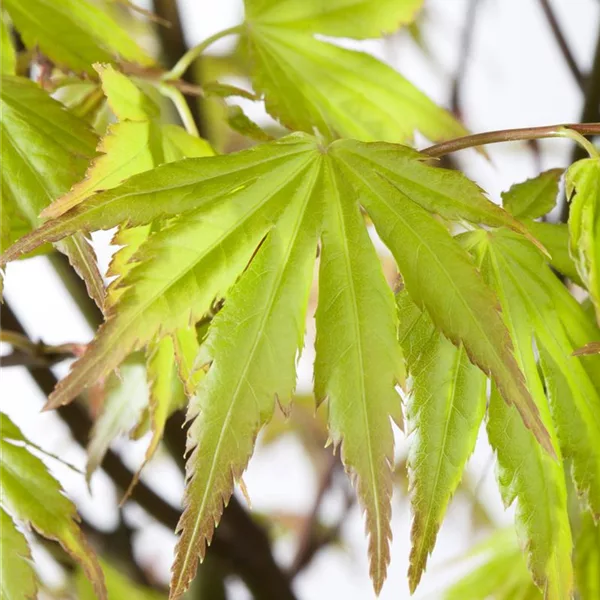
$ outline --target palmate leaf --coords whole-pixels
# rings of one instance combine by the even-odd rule
[[[417,0],[336,0],[332,2],[288,0],[277,2],[269,0],[245,0],[246,20],[244,34],[247,41],[253,66],[253,83],[257,92],[264,95],[267,111],[291,129],[312,132],[315,127],[324,135],[356,138],[365,141],[381,140],[399,142],[410,140],[417,129],[433,140],[463,135],[466,131],[450,114],[437,106],[426,96],[390,67],[365,53],[347,50],[315,38],[316,34],[355,38],[379,37],[383,32],[391,32],[412,19],[421,2]]]
[[[594,515],[598,515],[598,478],[600,458],[597,440],[600,435],[600,399],[595,378],[599,375],[598,362],[586,365],[579,359],[572,357],[573,345],[567,333],[572,324],[573,334],[577,336],[578,321],[586,320],[584,312],[544,263],[543,259],[531,246],[507,233],[494,233],[476,241],[484,274],[498,289],[505,317],[511,320],[520,360],[530,366],[524,368],[530,389],[540,406],[550,403],[553,421],[562,452],[571,460],[573,478],[579,494],[584,497]],[[556,525],[556,518],[549,514],[545,518],[541,506],[547,511],[548,506],[564,510],[563,501],[551,503],[551,498],[540,504],[541,494],[557,490],[557,478],[563,479],[562,471],[551,478],[546,455],[540,455],[538,472],[551,481],[535,481],[533,465],[526,467],[539,451],[528,432],[511,432],[512,419],[497,399],[490,406],[489,434],[493,445],[504,442],[497,447],[502,486],[507,501],[518,498],[528,540],[529,561],[536,583],[545,590],[548,597],[567,597],[566,585],[570,582],[560,579],[569,572],[560,562],[569,563],[570,549],[562,548],[563,557],[551,554],[553,547],[558,552],[562,527]],[[542,382],[532,349],[533,340],[537,346],[540,358]],[[593,324],[587,322],[587,336],[595,335]],[[492,427],[494,414],[497,423]]]
[[[598,384],[600,373],[600,357],[588,357],[586,366],[582,359],[571,356],[575,348],[567,332],[573,336],[577,335],[577,320],[585,327],[586,341],[599,333],[597,329],[562,284],[550,271],[539,254],[524,242],[509,235],[498,233],[490,237],[490,253],[497,257],[499,271],[509,274],[515,290],[515,300],[525,312],[523,319],[523,328],[533,332],[540,356],[540,363],[558,437],[564,455],[572,460],[572,472],[577,491],[585,499],[594,515],[600,515],[600,449],[596,441],[600,435],[600,394]]]
[[[598,323],[600,324],[600,158],[591,158],[576,162],[568,169],[566,179],[566,188],[567,196],[571,202],[571,208],[569,220],[569,228],[571,240],[571,254],[574,260],[582,280],[587,288],[594,303]]]
[[[391,292],[386,287],[358,209],[364,205],[395,257],[412,298],[429,312],[434,323],[497,382],[506,400],[515,404],[546,449],[553,450],[512,353],[508,332],[498,314],[496,297],[485,285],[467,254],[429,211],[448,217],[524,229],[512,217],[488,201],[477,187],[460,174],[427,166],[417,152],[392,145],[339,141],[326,148],[310,135],[299,133],[232,155],[182,160],[133,177],[116,188],[93,195],[23,239],[2,257],[3,261],[76,230],[92,231],[126,223],[135,227],[168,218],[168,224],[143,242],[116,288],[120,291],[93,343],[49,399],[49,407],[64,404],[95,381],[108,375],[127,355],[195,323],[211,312],[214,299],[225,297],[225,306],[212,324],[205,353],[211,365],[190,405],[190,418],[196,417],[190,431],[189,481],[173,578],[173,598],[182,595],[237,479],[246,467],[258,429],[270,418],[276,397],[285,404],[295,384],[294,360],[301,347],[303,315],[319,234],[321,242],[320,301],[317,317],[316,391],[319,398],[328,397],[332,440],[342,443],[342,456],[355,479],[367,517],[371,548],[371,567],[376,588],[382,583],[388,556],[390,461],[392,448],[390,417],[399,418],[400,405],[393,386],[402,376]]]
[[[57,65],[78,72],[94,76],[93,63],[122,59],[145,65],[151,65],[153,61],[136,43],[122,27],[111,18],[107,12],[88,0],[5,0],[3,4],[27,47],[33,49],[38,48]]]
[[[39,213],[53,200],[67,191],[83,174],[96,145],[96,138],[84,122],[69,114],[61,104],[51,98],[34,83],[21,77],[3,76],[0,88],[0,131],[2,147],[2,172],[0,176],[3,208],[10,215],[9,226],[18,224],[17,234],[30,230],[40,224]],[[68,256],[70,262],[85,282],[90,295],[102,308],[104,292],[104,284],[96,263],[96,258],[87,238],[80,233],[74,232],[73,236],[59,243],[57,247]],[[14,238],[15,232],[8,231],[9,239]],[[5,225],[3,216],[3,234]]]
[[[93,585],[97,597],[102,600],[107,598],[103,575],[98,559],[77,525],[78,517],[74,505],[63,495],[60,485],[50,474],[42,461],[31,453],[24,445],[27,441],[21,432],[4,414],[0,414],[0,450],[2,457],[0,464],[0,505],[12,518],[32,526],[44,537],[58,541],[62,546],[81,566]]]
[[[97,191],[111,189],[130,176],[185,157],[212,155],[212,150],[205,140],[187,134],[182,128],[171,125],[162,125],[158,120],[160,109],[143,91],[124,75],[116,71],[109,65],[96,65],[108,103],[120,122],[111,126],[97,148],[100,156],[91,163],[84,179],[43,211],[42,216],[51,217],[60,215]],[[141,470],[157,449],[168,417],[184,403],[185,396],[178,380],[172,339],[167,337],[149,346],[146,370],[139,356],[122,367],[119,377],[111,376],[106,385],[106,397],[101,414],[93,429],[88,454],[87,478],[99,464],[113,439],[137,426],[136,432],[146,424],[149,416],[152,434],[144,462],[136,474],[129,489],[136,483]],[[135,253],[147,239],[151,230],[149,224],[132,228],[120,227],[113,239],[113,244],[123,246],[113,255],[107,275],[115,278],[108,287],[106,302],[107,308],[115,305],[123,292],[119,281],[135,266]],[[150,391],[146,383],[146,372]]]
[[[16,525],[4,509],[0,507],[0,570],[2,574],[0,585],[0,599],[5,600],[32,600],[37,597],[37,577],[31,561],[31,552],[25,536],[17,529]]]
[[[400,319],[399,338],[405,355],[410,376],[410,394],[406,408],[410,444],[408,464],[413,522],[411,534],[412,544],[409,573],[409,583],[412,593],[416,589],[426,565],[428,556],[433,549],[438,531],[450,500],[460,482],[466,461],[473,451],[486,406],[486,376],[470,362],[463,346],[456,347],[435,328],[427,314],[421,311],[404,290],[397,297]]]

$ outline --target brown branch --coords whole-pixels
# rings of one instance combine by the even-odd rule
[[[592,69],[586,83],[584,103],[581,116],[581,122],[587,122],[600,120],[600,29],[599,27],[598,37]],[[568,223],[570,204],[565,197],[561,210],[560,221],[564,223]],[[585,152],[576,144],[571,157],[571,163],[585,157]],[[598,131],[594,135],[600,135]]]
[[[564,59],[573,77],[581,90],[584,91],[584,84],[585,78],[579,68],[555,14],[549,0],[539,0],[541,8],[544,13],[556,42],[560,49]]]
[[[288,572],[291,578],[295,576],[310,562],[316,551],[315,544],[315,540],[317,536],[318,522],[318,516],[321,505],[326,493],[331,486],[336,468],[340,463],[338,458],[334,453],[328,454],[311,512],[307,516],[301,530],[299,538],[297,551],[291,566]]]
[[[480,4],[480,0],[470,0],[467,11],[462,37],[461,46],[457,69],[452,83],[451,98],[450,102],[451,110],[460,120],[461,117],[461,109],[460,94],[468,66],[476,22],[477,12]]]
[[[420,152],[434,158],[438,158],[454,152],[479,146],[498,143],[550,138],[565,137],[565,130],[571,130],[582,135],[600,135],[600,123],[590,123],[586,122],[578,124],[561,124],[539,127],[520,128],[492,131],[460,137],[425,148]]]

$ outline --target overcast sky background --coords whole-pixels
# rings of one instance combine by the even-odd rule
[[[583,99],[552,37],[537,0],[481,0],[469,66],[461,94],[466,126],[474,132],[497,129],[578,121]],[[467,6],[467,0],[425,0],[427,17],[423,23],[423,34],[430,58],[407,36],[352,44],[367,50],[391,64],[440,104],[448,104],[450,81],[455,70]],[[92,333],[43,257],[8,265],[5,295],[32,334],[50,344],[71,341],[88,342]],[[277,450],[257,451],[244,478],[255,510],[309,511],[317,488],[310,464],[298,442],[289,438],[278,443]],[[323,551],[297,580],[298,597],[309,600],[333,597],[360,599],[374,597],[368,575],[364,529],[358,509],[353,509],[342,532],[346,548]],[[44,400],[21,368],[4,369],[0,383],[3,410],[38,444],[83,468],[85,455],[70,439],[68,432],[53,414],[38,412]],[[506,144],[489,147],[490,163],[471,150],[458,155],[464,170],[497,200],[502,190],[537,173],[534,158],[525,144]],[[440,565],[464,551],[472,542],[469,507],[458,502],[451,505],[428,570],[416,598],[439,598],[438,590],[452,575]],[[589,69],[600,20],[599,0],[556,0],[552,3],[582,71]],[[244,15],[240,0],[180,0],[188,40],[191,45],[222,29],[238,24]],[[53,461],[52,467],[87,518],[101,528],[115,524],[116,511],[107,509],[107,498],[114,499],[116,493],[102,472],[93,476],[91,496],[80,478]],[[393,507],[393,548],[388,578],[380,597],[384,600],[408,597],[407,577],[410,517],[407,503],[395,497]],[[512,513],[503,511],[495,485],[488,447],[481,442],[468,468],[476,480],[485,474],[478,491],[499,524],[511,522]],[[166,580],[176,537],[158,525],[147,529],[138,541],[138,551],[146,564],[155,566]],[[160,484],[158,491],[177,504],[183,488],[178,474],[165,457],[158,457],[146,472],[148,482]],[[568,140],[541,141],[542,169],[566,165],[572,148]],[[142,461],[146,439],[136,442],[120,442],[115,446],[123,451],[132,467]],[[324,502],[323,518],[334,521],[343,501],[335,493]],[[301,366],[301,387],[310,387],[310,349]],[[292,543],[282,543],[275,548],[280,559],[289,561],[295,549]],[[259,122],[266,120],[263,108],[244,103],[246,111]],[[140,510],[128,510],[129,517],[140,524],[149,521]],[[211,48],[211,52],[226,51],[232,41],[226,38]],[[249,597],[241,585],[233,585],[236,599]],[[104,262],[108,257],[106,248],[99,248]],[[48,578],[56,577],[55,569],[47,568]]]

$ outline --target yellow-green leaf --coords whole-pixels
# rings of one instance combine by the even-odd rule
[[[92,583],[98,599],[107,600],[103,574],[97,558],[77,525],[78,517],[75,507],[63,493],[60,485],[50,474],[42,461],[31,453],[24,446],[27,441],[19,430],[5,415],[0,413],[2,425],[0,444],[0,451],[2,458],[0,462],[0,503],[3,509],[16,520],[30,524],[44,537],[60,542],[62,546],[81,566]]]
[[[581,278],[587,288],[594,303],[598,323],[600,324],[600,158],[591,158],[576,162],[568,169],[566,179],[566,193],[571,202],[571,207],[569,219],[569,228],[571,241],[570,250]]]
[[[126,60],[148,66],[152,64],[152,60],[111,16],[96,3],[89,0],[4,0],[3,4],[8,11],[15,26],[28,48],[38,48],[55,63],[61,67],[94,76],[93,63]]]
[[[332,197],[328,201],[323,226],[319,281],[319,302],[316,315],[317,329],[315,373],[315,393],[317,401],[328,400],[330,436],[335,446],[341,446],[342,461],[354,481],[362,507],[366,514],[366,528],[369,539],[370,575],[377,594],[385,579],[390,557],[389,551],[394,440],[391,419],[401,426],[402,417],[400,399],[394,387],[405,382],[401,351],[396,339],[397,321],[392,292],[384,277],[379,260],[370,240],[357,201],[352,199],[351,189],[342,174],[328,163],[325,173]]]
[[[463,346],[456,347],[435,328],[427,314],[419,309],[404,290],[397,297],[400,321],[399,338],[406,358],[410,379],[410,393],[406,407],[409,441],[408,471],[413,519],[411,534],[412,545],[408,578],[412,593],[416,589],[434,546],[438,531],[450,500],[461,480],[465,464],[473,451],[486,406],[486,377],[468,358]]]
[[[8,206],[8,211],[27,225],[29,231],[40,224],[39,214],[53,200],[66,192],[82,176],[89,161],[93,157],[97,138],[84,122],[70,114],[61,104],[50,97],[33,82],[21,77],[3,76],[0,85],[0,132],[2,148],[2,172],[0,177],[3,207]],[[72,237],[59,243],[57,247],[68,256],[70,262],[85,282],[90,296],[102,308],[104,293],[104,284],[98,269],[95,255],[89,241],[82,233],[74,232]]]
[[[336,0],[325,4],[314,1],[286,0],[283,4],[266,1],[246,0],[247,21],[244,34],[249,46],[254,87],[257,92],[264,95],[267,111],[291,129],[313,132],[315,128],[328,137],[349,137],[367,141],[382,140],[400,142],[411,140],[416,129],[432,140],[462,136],[466,131],[450,114],[438,106],[396,71],[368,54],[342,48],[314,37],[317,33],[349,37],[379,36],[382,31],[390,31],[410,19],[420,2],[413,0],[352,2],[347,0]]]
[[[180,598],[195,574],[198,558],[202,559],[223,511],[233,491],[234,482],[241,477],[251,455],[258,430],[271,418],[276,400],[288,403],[296,383],[295,363],[302,346],[318,231],[320,165],[317,161],[307,171],[303,180],[295,189],[288,208],[277,225],[272,228],[254,259],[212,323],[207,344],[213,362],[189,408],[188,419],[195,419],[188,433],[188,450],[192,452],[186,467],[188,482],[185,497],[185,508],[177,529],[181,532],[172,572],[171,599]]]
[[[32,600],[37,597],[38,586],[36,573],[33,567],[29,545],[24,535],[18,529],[16,525],[4,509],[0,507],[0,571],[2,575],[0,585],[0,599],[5,600]]]

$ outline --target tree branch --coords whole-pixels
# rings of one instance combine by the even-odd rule
[[[584,122],[600,120],[600,27],[598,37],[592,69],[586,83],[585,98],[580,121]],[[569,201],[565,197],[561,210],[560,221],[564,223],[568,222],[570,207]],[[571,157],[571,163],[585,157],[585,154],[580,147],[576,144]],[[595,132],[595,135],[600,135],[600,132]]]
[[[451,110],[460,120],[462,114],[460,96],[463,82],[466,75],[475,28],[476,22],[477,12],[480,2],[479,0],[470,0],[467,11],[463,32],[459,59],[457,69],[452,83],[451,98],[450,102]]]
[[[564,59],[574,79],[582,91],[584,91],[584,77],[577,64],[554,12],[549,0],[539,0],[541,8],[547,20],[553,35],[560,49]],[[592,118],[584,120],[594,120]]]
[[[571,137],[569,131],[584,135],[600,135],[600,123],[586,123],[576,124],[560,124],[541,127],[535,127],[500,130],[470,135],[450,140],[425,148],[420,152],[434,158],[438,158],[448,154],[469,148],[496,143],[520,141],[549,138],[558,138]]]

